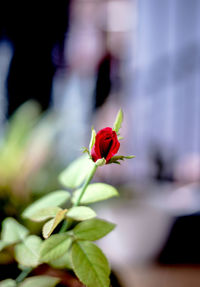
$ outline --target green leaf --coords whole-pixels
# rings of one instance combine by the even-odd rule
[[[82,221],[90,219],[96,216],[96,214],[91,208],[82,206],[78,206],[76,207],[72,207],[67,213],[67,217],[71,218],[78,221]]]
[[[121,108],[118,113],[114,124],[113,129],[116,133],[118,133],[120,128],[121,128],[121,126],[123,119],[123,113]]]
[[[21,243],[17,244],[15,247],[15,257],[18,263],[24,266],[29,267],[36,267],[39,263],[39,252],[42,241],[41,238],[35,235],[30,235]]]
[[[99,239],[105,236],[106,235],[114,229],[116,225],[107,221],[100,219],[94,218],[96,219],[91,219],[86,221],[80,222],[82,223],[77,224],[73,230],[73,232],[76,238],[81,240],[85,240],[94,241]]]
[[[101,250],[94,244],[90,242],[84,241],[77,241],[73,243],[71,255],[72,257],[73,270],[78,277],[82,283],[88,287],[110,287],[109,273],[110,275],[110,268],[107,260],[105,256]]]
[[[33,128],[39,119],[40,115],[40,109],[39,104],[35,101],[30,100],[32,101],[28,101],[19,107],[11,117],[9,121],[8,129],[6,134],[7,144],[12,151],[14,147],[19,147],[17,148],[23,147],[28,138],[28,137],[33,129]]]
[[[67,252],[72,242],[72,240],[69,236],[68,233],[64,233],[60,234],[57,234],[53,235],[42,243],[41,249],[40,252],[40,260],[47,263],[60,257],[63,256],[64,253]]]
[[[64,219],[67,209],[62,210],[58,211],[58,212],[55,217],[55,218],[52,219],[44,224],[43,229],[42,231],[43,235],[44,238],[48,238],[52,233],[54,230],[63,219]]]
[[[62,210],[61,208],[57,207],[46,207],[48,208],[44,208],[37,211],[30,217],[28,218],[31,219],[32,221],[39,222],[44,221],[53,217],[55,217],[58,212]]]
[[[0,252],[2,250],[9,245],[8,243],[1,240],[0,241]]]
[[[59,269],[71,269],[71,270],[73,269],[71,260],[71,256],[70,256],[69,252],[65,252],[63,256],[59,257],[59,258],[48,263],[48,264],[54,268]]]
[[[94,164],[94,163],[90,158],[89,160],[88,155],[84,155],[82,156],[73,162],[60,174],[59,179],[61,183],[62,184],[66,187],[71,189],[79,187],[84,181],[85,179],[93,168]]]
[[[16,282],[12,279],[7,279],[0,282],[0,287],[16,287],[17,286]]]
[[[88,185],[88,186],[80,202],[82,204],[89,204],[100,201],[108,199],[112,197],[117,196],[119,195],[117,190],[112,186],[107,184],[101,183],[95,183]],[[77,198],[80,196],[81,190],[82,189],[78,189],[78,190],[74,192],[72,200],[73,203],[76,202]]]
[[[22,225],[17,222],[14,218],[9,217],[5,219],[2,224],[2,241],[3,241],[9,244],[13,244],[22,240],[28,235],[29,231]]]
[[[59,283],[60,279],[55,277],[45,276],[33,276],[35,277],[30,277],[26,279],[20,284],[19,283],[19,287],[37,287],[35,286],[42,287],[53,287],[57,285]]]
[[[55,191],[48,194],[40,199],[36,201],[25,209],[22,215],[23,217],[32,219],[34,214],[42,209],[52,207],[56,207],[61,205],[65,203],[70,197],[70,193],[66,191],[62,190],[58,190],[60,191]]]
[[[94,129],[93,130],[93,126],[92,129],[91,138],[89,146],[89,151],[91,152],[93,146],[94,146],[96,138],[96,133]]]

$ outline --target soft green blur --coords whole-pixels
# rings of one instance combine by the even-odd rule
[[[25,206],[26,206],[36,198],[48,191],[54,189],[58,184],[56,178],[58,173],[59,165],[56,160],[54,144],[56,135],[56,122],[53,114],[50,110],[46,114],[41,114],[40,107],[35,101],[29,101],[21,106],[6,123],[3,135],[0,144],[0,217],[1,221],[8,216],[12,216],[18,218]]]

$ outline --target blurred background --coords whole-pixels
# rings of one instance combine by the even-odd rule
[[[63,0],[46,4],[38,1],[24,3],[19,1],[3,0],[0,3],[0,217],[1,221],[7,216],[12,216],[20,220],[20,213],[26,205],[48,192],[60,187],[57,178],[60,171],[69,163],[81,154],[80,148],[89,144],[91,126],[98,130],[106,126],[111,126],[120,107],[124,110],[124,120],[121,132],[124,139],[121,143],[120,154],[136,154],[136,159],[123,162],[121,166],[110,165],[99,169],[95,179],[113,184],[118,187],[121,197],[95,206],[100,216],[117,223],[116,230],[99,243],[108,256],[121,287],[200,286],[200,236],[198,232],[200,224],[200,30],[200,1],[196,0],[100,0]],[[0,253],[0,263],[4,264],[11,259],[5,251]]]

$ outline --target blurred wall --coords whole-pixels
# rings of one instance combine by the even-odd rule
[[[137,155],[138,159],[138,172],[143,174],[149,174],[152,170],[152,165],[148,165],[149,160],[151,160],[152,154],[155,150],[159,151],[163,159],[172,157],[176,164],[184,158],[195,155],[198,160],[196,165],[200,174],[200,162],[199,158],[200,150],[200,51],[200,2],[197,0],[170,0],[164,1],[154,0],[150,1],[144,0],[137,0],[137,24],[135,44],[136,48],[132,54],[132,69],[130,85],[131,85],[129,101],[131,102],[132,113],[133,149]],[[189,168],[190,159],[187,163]]]

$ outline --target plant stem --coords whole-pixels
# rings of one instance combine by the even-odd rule
[[[97,167],[97,166],[95,163],[93,168],[94,169],[92,169],[90,174],[89,175],[82,188],[82,190],[79,196],[73,206],[78,206],[85,192],[88,185],[92,179],[96,171]]]
[[[66,231],[68,227],[68,220],[66,221],[65,219],[58,233],[62,233]]]
[[[82,198],[85,192],[88,185],[92,179],[96,171],[97,167],[97,166],[95,163],[94,166],[89,175],[82,188],[81,192],[79,196],[73,205],[73,207],[75,207],[79,205]],[[59,233],[63,233],[64,232],[70,228],[73,222],[73,220],[69,218],[66,222],[65,220],[64,222],[59,232]]]
[[[32,268],[30,267],[25,269],[19,274],[20,275],[16,278],[16,282],[17,284],[23,281],[32,270]]]

